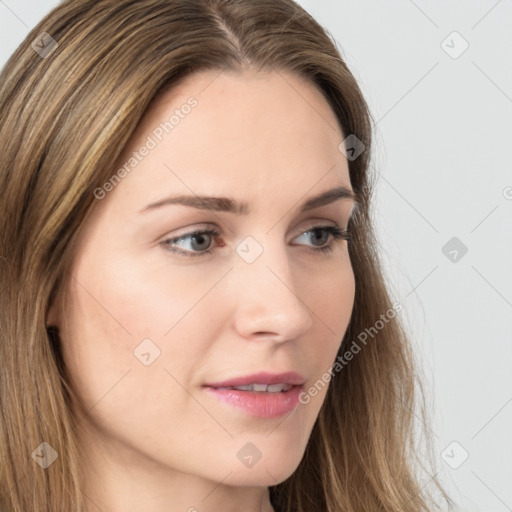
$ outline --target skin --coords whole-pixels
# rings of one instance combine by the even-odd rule
[[[112,512],[137,511],[153,512],[272,511],[267,487],[283,481],[298,467],[327,390],[327,385],[306,405],[300,405],[290,415],[269,419],[256,418],[217,400],[202,389],[205,383],[265,371],[273,373],[294,370],[306,377],[306,390],[332,366],[352,313],[355,287],[347,242],[326,235],[318,241],[310,229],[321,224],[346,228],[354,205],[351,199],[343,199],[300,214],[299,207],[306,199],[341,184],[351,189],[347,160],[337,147],[345,138],[327,101],[312,84],[284,71],[231,73],[210,71],[194,75],[155,100],[123,152],[120,165],[142,146],[152,131],[193,95],[199,103],[149,154],[96,205],[80,236],[62,307],[52,306],[48,323],[59,326],[64,360],[77,397],[72,409],[77,418],[85,496],[90,511]],[[201,210],[181,205],[167,205],[140,213],[145,206],[173,194],[224,196],[249,203],[249,215]],[[182,251],[211,252],[194,258],[172,253],[161,243],[198,229],[217,227],[221,236],[198,243],[191,236],[173,245]],[[255,262],[247,263],[234,249],[249,235],[264,249]],[[146,367],[134,354],[136,347],[147,337],[160,349],[160,356]],[[263,454],[260,460],[248,469],[236,454],[249,441]],[[332,244],[331,253],[315,252],[315,247]]]

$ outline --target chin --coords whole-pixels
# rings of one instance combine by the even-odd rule
[[[301,458],[297,459],[296,454],[288,460],[279,459],[274,460],[271,458],[264,462],[263,458],[252,467],[244,467],[242,463],[230,476],[228,481],[230,485],[241,486],[248,486],[267,487],[276,485],[288,479],[295,471],[300,463]]]

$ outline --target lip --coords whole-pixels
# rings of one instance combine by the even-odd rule
[[[221,389],[210,387],[205,387],[205,390],[220,401],[225,403],[246,413],[247,415],[259,418],[275,418],[292,412],[299,404],[299,397],[302,392],[302,386],[295,385],[287,391],[274,393],[266,392],[243,391],[234,389]]]
[[[292,372],[285,372],[277,374],[274,374],[266,372],[261,372],[250,375],[237,377],[218,382],[210,383],[206,384],[207,387],[215,388],[247,385],[256,383],[269,385],[282,383],[294,386],[302,386],[306,380],[299,373],[291,371]]]
[[[292,412],[299,404],[299,396],[302,391],[305,380],[301,375],[295,372],[286,372],[278,374],[273,374],[265,372],[261,372],[251,375],[238,377],[205,385],[203,389],[218,400],[244,412],[250,416],[261,418],[275,418]],[[283,383],[293,386],[286,392],[263,392],[245,391],[233,389],[218,389],[235,386],[240,386],[257,383],[269,385]]]

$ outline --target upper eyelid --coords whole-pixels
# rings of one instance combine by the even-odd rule
[[[182,232],[177,235],[165,235],[166,238],[177,238],[188,235],[193,232],[209,230],[212,229],[216,231],[219,231],[222,236],[229,236],[234,230],[230,228],[225,228],[223,221],[220,226],[217,222],[198,222],[188,227],[180,228],[174,231]],[[313,228],[319,226],[323,227],[330,224],[341,229],[349,229],[342,226],[350,226],[353,219],[352,215],[347,218],[337,219],[319,218],[315,218],[311,220],[305,219],[299,222],[296,226],[304,226],[297,232],[300,234]],[[274,229],[275,226],[271,228]]]
[[[172,236],[168,234],[164,235],[164,239],[176,240],[183,237],[189,236],[195,233],[212,230],[219,232],[219,236],[226,236],[222,228],[213,223],[198,223],[196,227],[182,228],[187,230]],[[349,228],[352,218],[351,216],[347,222],[339,222],[335,220],[319,219],[313,220],[306,224],[306,227],[300,229],[296,237],[312,229],[319,227],[325,227],[331,225],[327,223],[333,223],[332,226],[344,230]],[[347,223],[347,227],[342,227]]]

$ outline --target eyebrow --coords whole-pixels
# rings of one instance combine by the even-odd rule
[[[247,202],[237,202],[236,200],[224,197],[203,196],[193,195],[181,195],[170,197],[147,205],[140,211],[143,213],[168,205],[178,204],[199,209],[232,213],[238,215],[247,215],[251,212]],[[352,200],[357,206],[361,201],[354,191],[345,186],[338,186],[312,197],[302,204],[300,208],[300,212],[308,211],[331,203],[341,199]]]

